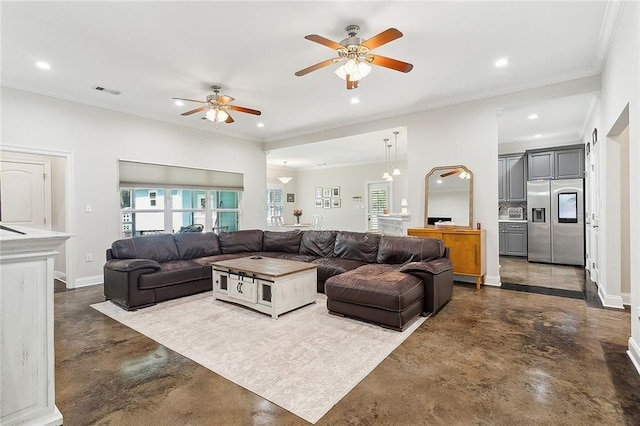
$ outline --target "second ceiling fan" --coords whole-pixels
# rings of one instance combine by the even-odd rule
[[[295,76],[303,76],[311,72],[339,62],[346,62],[334,72],[346,81],[346,89],[357,89],[359,80],[369,73],[372,65],[376,65],[406,73],[412,70],[413,64],[370,53],[370,51],[403,36],[401,32],[394,28],[390,28],[363,42],[358,36],[359,26],[355,25],[349,25],[345,29],[349,36],[338,43],[316,34],[306,35],[305,39],[315,42],[336,50],[338,56],[316,64],[296,72]]]

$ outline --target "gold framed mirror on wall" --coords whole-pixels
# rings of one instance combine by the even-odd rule
[[[425,177],[425,196],[424,227],[434,226],[437,221],[454,222],[456,227],[467,228],[472,228],[473,224],[473,173],[466,166],[460,165],[442,166],[434,167]]]

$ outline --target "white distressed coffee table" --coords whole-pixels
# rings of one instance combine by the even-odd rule
[[[218,299],[239,304],[270,315],[275,319],[282,314],[298,308],[315,302],[317,294],[317,265],[289,260],[254,256],[221,261],[212,263],[213,294],[214,300]]]

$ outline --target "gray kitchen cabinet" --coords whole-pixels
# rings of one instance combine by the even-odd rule
[[[562,149],[549,150],[545,151],[528,151],[528,160],[529,180],[548,179],[563,179],[584,178],[584,146],[573,146]]]
[[[546,152],[531,152],[528,154],[528,158],[529,180],[546,179],[553,179],[554,167],[553,168],[554,156],[553,151],[548,151]]]
[[[527,257],[527,223],[500,222],[499,225],[499,255],[519,256],[523,257]]]
[[[502,223],[499,223],[499,255],[505,255],[506,253],[506,240],[505,223],[500,222]]]
[[[526,157],[522,154],[510,155],[499,156],[498,160],[499,178],[499,201],[526,201]]]
[[[554,175],[556,179],[563,179],[584,178],[584,148],[576,148],[574,149],[570,149],[554,151]]]

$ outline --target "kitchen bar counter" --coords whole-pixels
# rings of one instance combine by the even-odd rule
[[[501,223],[527,223],[527,220],[525,219],[499,219],[498,222]]]

